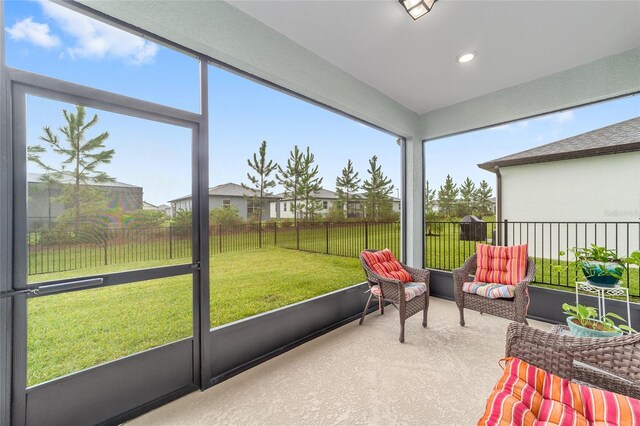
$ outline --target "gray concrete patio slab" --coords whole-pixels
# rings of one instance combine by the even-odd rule
[[[503,371],[497,363],[504,353],[507,320],[467,311],[465,328],[458,325],[458,309],[453,302],[431,297],[428,329],[422,329],[420,313],[409,319],[406,326],[406,343],[400,344],[398,340],[399,322],[396,308],[388,307],[384,316],[374,313],[368,316],[363,326],[353,322],[247,371],[204,392],[193,393],[133,420],[132,425],[384,425],[392,424],[420,425],[472,425],[481,417],[487,397]],[[529,321],[534,328],[549,329],[549,324]]]

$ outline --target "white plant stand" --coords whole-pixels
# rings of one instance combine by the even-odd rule
[[[586,281],[582,281],[580,282],[576,282],[575,290],[576,296],[576,304],[579,304],[579,296],[581,290],[589,294],[596,294],[598,301],[598,310],[601,320],[606,314],[606,308],[605,303],[607,296],[626,296],[627,316],[627,324],[630,324],[631,316],[630,311],[629,288],[621,285],[621,280],[614,287],[603,287],[594,285]]]

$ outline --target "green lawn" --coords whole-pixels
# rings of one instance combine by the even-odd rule
[[[425,237],[425,266],[430,268],[449,271],[461,266],[468,257],[475,253],[476,241],[459,241],[458,227],[442,227],[439,235]],[[561,262],[557,259],[535,257],[536,267],[536,277],[534,285],[563,290],[574,291],[575,281],[585,279],[572,265],[565,271],[560,273],[554,272],[554,266],[560,264],[566,265],[566,260]],[[622,280],[628,285],[634,301],[640,301],[640,277],[638,268],[633,268],[628,270]]]
[[[32,385],[192,335],[192,301],[191,276],[183,276],[35,298],[28,301],[28,385]],[[361,282],[365,280],[358,259],[303,252],[279,248],[262,249],[213,255],[211,270],[211,325],[216,326],[284,306]],[[41,277],[48,280],[81,275],[107,273],[111,267],[104,267],[87,270],[50,274]],[[162,265],[157,262],[127,263],[128,269]]]

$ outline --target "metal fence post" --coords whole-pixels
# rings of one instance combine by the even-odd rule
[[[507,246],[508,244],[508,221],[506,218],[504,221],[504,244],[501,245]]]
[[[104,242],[104,265],[106,266],[108,263],[108,247],[106,239]]]
[[[368,221],[366,221],[364,222],[365,228],[365,249],[369,248],[369,246],[368,239],[369,241],[368,234]]]
[[[329,254],[329,223],[327,220],[325,223],[326,245],[326,254]]]
[[[172,226],[169,226],[169,259],[172,259],[173,257],[173,251],[172,232]]]
[[[222,224],[220,224],[218,225],[219,235],[219,253],[222,253]]]
[[[277,222],[275,222],[273,223],[274,231],[274,246],[277,246]]]

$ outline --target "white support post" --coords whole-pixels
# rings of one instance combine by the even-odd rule
[[[423,141],[418,137],[412,136],[405,139],[404,146],[404,159],[403,180],[404,186],[403,191],[404,199],[402,200],[405,220],[403,234],[406,239],[404,246],[406,250],[405,260],[409,266],[418,267],[422,267],[424,263],[424,169]]]

